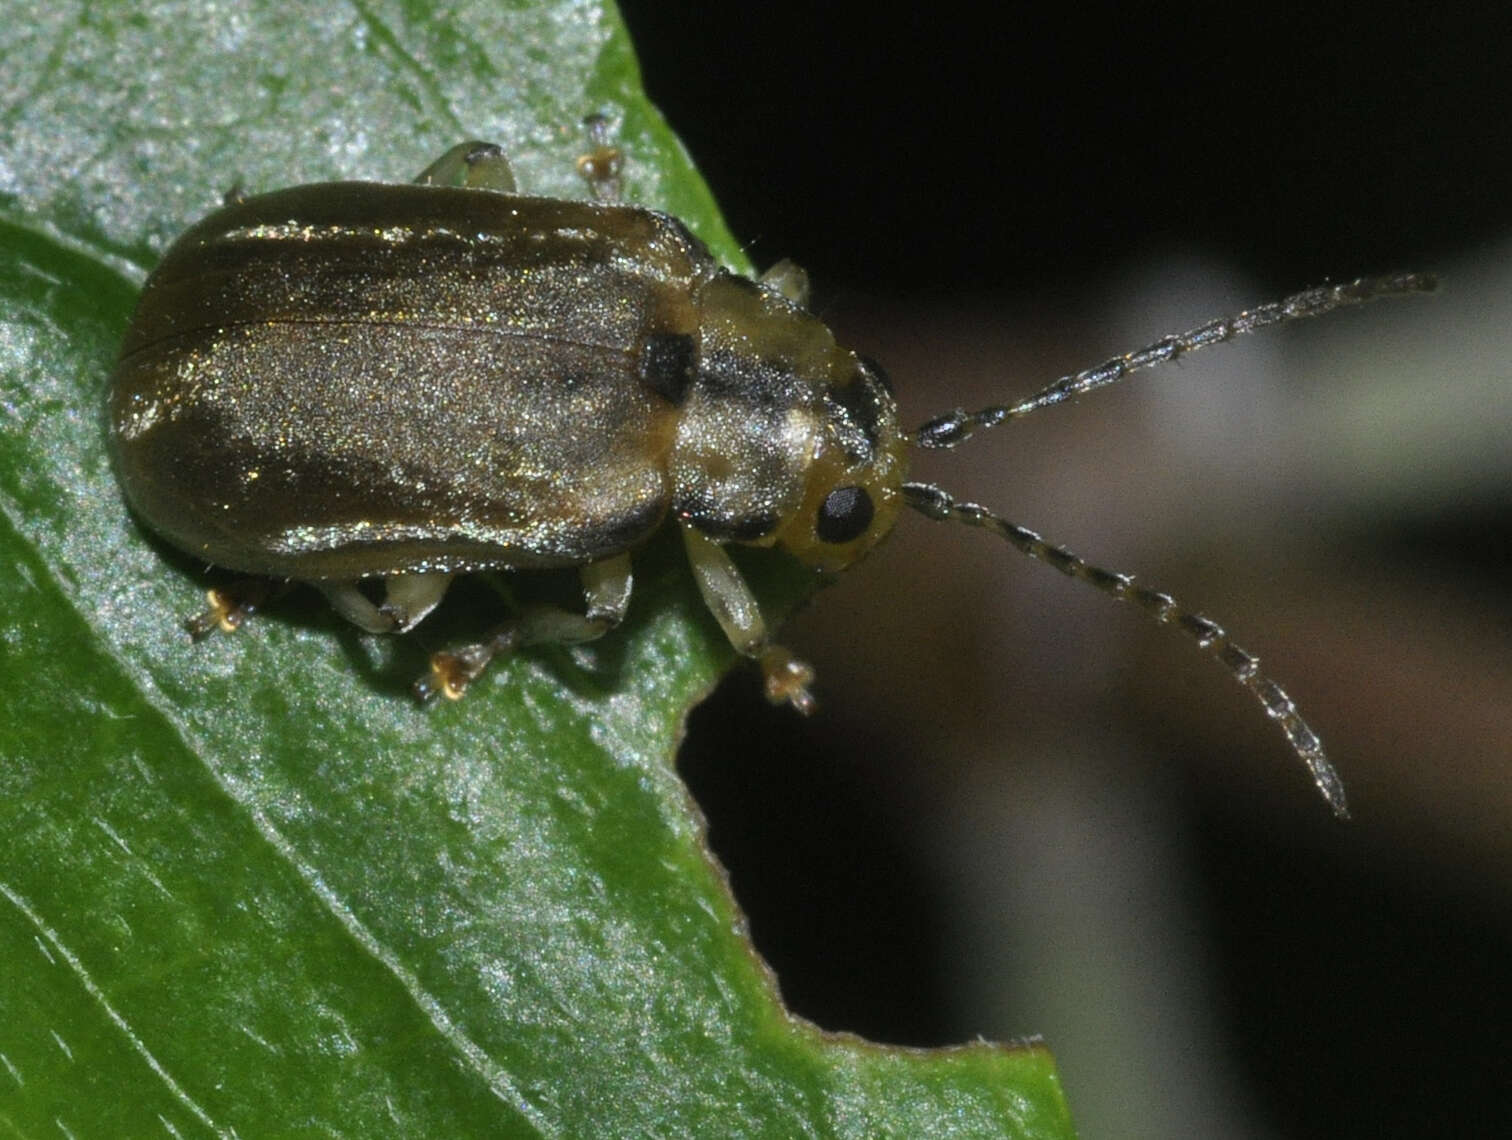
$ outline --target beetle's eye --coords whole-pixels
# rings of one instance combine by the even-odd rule
[[[864,488],[857,486],[845,486],[830,492],[819,510],[815,531],[821,541],[836,544],[849,542],[864,534],[873,519],[874,509],[870,496]]]

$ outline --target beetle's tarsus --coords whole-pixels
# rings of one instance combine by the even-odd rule
[[[482,673],[493,656],[486,644],[477,644],[452,652],[443,651],[432,655],[429,672],[414,683],[411,690],[422,703],[428,702],[439,695],[453,701],[461,699],[470,683]]]
[[[523,647],[540,644],[573,645],[593,641],[618,624],[628,597],[628,558],[608,560],[612,565],[603,581],[605,594],[617,594],[619,602],[594,618],[553,606],[535,605],[498,626],[484,641],[433,654],[429,673],[415,682],[411,689],[423,703],[440,694],[451,700],[459,700],[471,682],[477,679],[496,657],[507,656]]]
[[[241,623],[242,616],[240,611],[221,589],[211,589],[206,592],[207,609],[186,619],[183,625],[193,640],[199,642],[212,634],[218,629],[228,633],[235,632]]]
[[[623,158],[621,150],[612,143],[612,124],[607,116],[596,113],[586,117],[583,123],[592,149],[580,156],[576,162],[578,173],[588,185],[595,201],[614,202],[621,198],[621,173]]]
[[[758,659],[765,679],[765,695],[773,705],[789,704],[798,712],[806,716],[815,712],[816,703],[809,689],[815,678],[814,669],[781,646],[772,645],[765,648]]]
[[[233,633],[266,602],[270,594],[270,583],[260,579],[245,579],[223,588],[212,588],[206,592],[207,609],[186,619],[183,624],[193,641],[199,642],[218,630],[227,633]]]
[[[783,258],[766,270],[759,279],[761,283],[768,286],[800,308],[808,310],[811,304],[812,290],[809,276],[805,270],[790,259]]]

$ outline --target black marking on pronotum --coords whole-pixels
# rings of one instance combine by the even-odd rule
[[[686,333],[653,333],[646,337],[642,345],[639,374],[641,381],[673,405],[682,405],[696,377],[697,369],[697,346],[693,336]]]

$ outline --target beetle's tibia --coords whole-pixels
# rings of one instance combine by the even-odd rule
[[[393,631],[397,633],[407,632],[427,617],[442,601],[453,577],[450,573],[406,573],[389,576],[385,580],[385,595],[378,611],[392,622]]]
[[[1119,381],[1133,373],[1178,359],[1183,355],[1273,325],[1318,316],[1380,298],[1432,291],[1439,282],[1434,274],[1402,272],[1312,288],[1228,317],[1214,320],[1181,334],[1169,335],[1141,349],[1114,358],[1094,368],[1060,377],[1033,395],[1013,405],[995,405],[970,413],[958,408],[927,423],[915,431],[912,441],[921,448],[948,449],[965,442],[972,434]]]
[[[953,520],[993,532],[1025,554],[1102,591],[1117,600],[1131,602],[1162,624],[1171,625],[1187,634],[1199,648],[1222,663],[1280,725],[1297,755],[1306,764],[1318,789],[1340,819],[1349,817],[1342,781],[1328,759],[1320,739],[1302,717],[1294,702],[1277,684],[1259,671],[1259,659],[1237,645],[1220,625],[1185,608],[1169,595],[1136,584],[1132,576],[1094,566],[1065,548],[1048,543],[1036,533],[1012,523],[976,503],[960,502],[936,486],[920,483],[905,483],[902,488],[907,504],[933,520]]]
[[[789,704],[798,712],[806,716],[814,712],[816,703],[808,687],[815,679],[814,669],[781,646],[769,645],[761,653],[758,659],[765,681],[765,694],[768,701],[775,705]]]
[[[816,706],[808,688],[815,676],[812,668],[781,647],[770,643],[758,602],[725,549],[691,524],[683,524],[682,529],[691,568],[703,599],[737,653],[757,661],[764,673],[766,697],[774,704],[789,704],[807,716]]]

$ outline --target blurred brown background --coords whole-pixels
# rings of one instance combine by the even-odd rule
[[[1108,20],[1012,7],[972,21],[775,3],[705,15],[638,0],[624,5],[652,93],[686,141],[758,264],[792,255],[814,275],[818,305],[846,342],[885,362],[898,388],[906,422],[1027,393],[1053,377],[1303,285],[1403,267],[1442,271],[1444,291],[1261,334],[919,460],[915,472],[1177,597],[1225,624],[1300,703],[1346,779],[1356,820],[1335,824],[1277,730],[1222,670],[1179,637],[979,533],[914,519],[784,629],[784,640],[819,668],[821,713],[808,722],[760,703],[752,677],[740,671],[693,720],[682,761],[763,951],[795,1009],[823,1025],[910,1045],[1044,1033],[1054,1047],[1084,1137],[1421,1137],[1512,1135],[1512,602],[1512,155],[1507,74],[1512,18],[1492,4],[1389,15],[1373,5],[1327,4],[1296,14],[1190,7]]]

